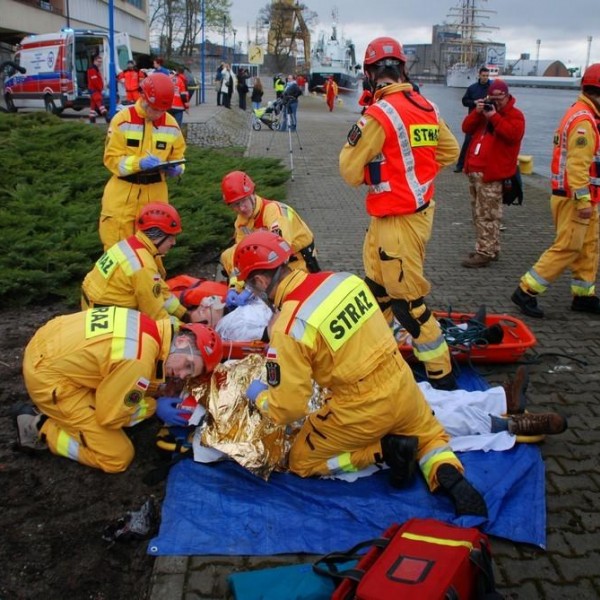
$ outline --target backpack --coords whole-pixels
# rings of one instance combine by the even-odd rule
[[[395,524],[389,527],[380,538],[363,542],[346,552],[329,554],[319,560],[313,567],[319,574],[327,575],[341,582],[332,596],[332,600],[388,600],[394,598],[409,600],[502,600],[502,596],[496,592],[489,543],[486,535],[475,528],[462,528],[438,520],[413,518],[401,525]],[[340,564],[356,558],[360,559],[355,568],[340,570]],[[363,555],[357,552],[366,548],[370,548]]]
[[[523,188],[521,174],[518,165],[515,174],[510,178],[504,179],[502,182],[502,201],[504,205],[516,205],[514,204],[522,205],[523,201]]]

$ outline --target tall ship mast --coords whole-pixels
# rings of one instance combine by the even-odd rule
[[[483,66],[487,66],[492,76],[497,75],[500,65],[496,63],[487,48],[486,43],[479,39],[479,34],[488,33],[499,28],[488,25],[487,21],[495,11],[482,9],[480,5],[488,0],[461,0],[458,4],[450,9],[448,16],[453,20],[457,30],[457,37],[448,53],[449,64],[446,81],[448,87],[467,87],[478,80],[478,69]]]

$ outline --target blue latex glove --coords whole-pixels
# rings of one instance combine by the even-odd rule
[[[268,385],[262,382],[261,380],[255,379],[250,384],[246,391],[246,395],[250,401],[250,403],[254,405],[259,394],[264,390],[268,389]]]
[[[156,168],[162,161],[158,157],[151,154],[141,159],[139,165],[141,170],[148,170]]]
[[[176,177],[182,175],[183,171],[183,169],[182,165],[175,165],[173,166],[167,167],[164,171],[168,177]]]
[[[188,426],[189,419],[192,413],[188,411],[180,409],[178,406],[182,401],[181,397],[177,396],[178,397],[161,397],[157,399],[156,415],[167,425]]]
[[[248,301],[252,295],[252,293],[250,290],[246,289],[239,293],[233,288],[230,288],[227,294],[225,303],[228,308],[233,308],[245,305]]]

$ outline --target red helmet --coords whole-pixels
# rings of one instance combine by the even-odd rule
[[[140,88],[142,94],[151,108],[158,111],[166,111],[171,108],[173,101],[175,89],[174,85],[169,76],[163,73],[152,73],[142,80]]]
[[[232,171],[223,177],[221,184],[223,198],[226,204],[232,204],[254,193],[255,185],[249,175],[242,171]]]
[[[202,357],[205,367],[207,373],[212,372],[221,361],[223,357],[223,346],[221,338],[212,328],[202,324],[196,323],[191,323],[180,326],[180,331],[188,330],[194,334],[196,341],[196,345]]]
[[[293,252],[290,246],[283,238],[269,231],[256,231],[243,239],[237,246],[234,255],[234,265],[238,280],[243,281],[247,279],[251,272],[262,269],[274,269],[282,265],[287,263]]]
[[[587,86],[591,86],[595,87],[600,88],[600,63],[594,63],[587,68],[584,73],[582,79],[581,83],[582,87]]]
[[[182,229],[180,216],[176,209],[171,205],[164,202],[152,202],[145,205],[140,212],[137,222],[137,229],[143,231],[153,228],[157,228],[167,235],[175,235],[181,233]]]
[[[365,53],[364,64],[366,66],[374,65],[388,59],[392,61],[397,61],[406,62],[407,58],[403,51],[402,45],[396,40],[390,37],[380,37],[371,41],[368,45]],[[390,62],[390,66],[395,65],[395,62]]]

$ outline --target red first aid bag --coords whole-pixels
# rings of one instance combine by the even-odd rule
[[[341,582],[332,596],[332,600],[483,600],[502,599],[501,595],[496,592],[489,543],[486,535],[475,528],[462,528],[432,519],[418,519],[414,518],[401,525],[394,524],[385,531],[382,537],[359,544],[347,552],[329,554],[319,560],[313,567],[317,573],[328,575]],[[360,559],[355,568],[339,571],[335,566],[354,557]],[[366,554],[358,553],[368,547]]]

